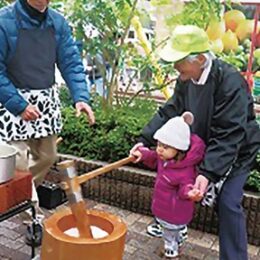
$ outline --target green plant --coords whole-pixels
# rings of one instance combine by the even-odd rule
[[[254,169],[250,174],[247,181],[246,188],[248,190],[257,191],[255,192],[260,192],[260,172],[258,170]]]
[[[231,51],[229,53],[225,53],[223,52],[218,54],[217,56],[224,61],[232,65],[238,69],[240,71],[245,71],[247,67],[248,57],[247,53],[243,51],[239,52],[235,52]]]
[[[104,84],[103,86],[106,88],[108,95],[103,97],[103,107],[112,105],[114,94],[117,89],[117,79],[120,72],[120,68],[118,65],[123,63],[121,60],[125,55],[126,46],[125,41],[130,25],[131,17],[133,17],[136,7],[137,0],[118,0],[114,1],[102,0],[66,0],[64,3],[64,11],[72,26],[76,39],[82,41],[85,52],[92,57],[95,57],[100,54],[104,59],[103,64],[99,64]],[[97,31],[98,35],[97,37],[91,37],[86,34],[86,26],[92,26]],[[106,69],[107,63],[112,70],[110,79],[108,78]]]
[[[221,11],[223,10],[223,6],[220,1],[221,0],[192,0],[185,4],[182,11],[178,14],[175,14],[171,16],[167,17],[167,23],[169,26],[173,26],[179,24],[185,25],[190,24],[196,25],[204,29],[206,29],[211,19],[215,17],[219,19],[220,17]]]
[[[255,164],[253,170],[251,171],[246,184],[245,189],[248,190],[259,192],[260,192],[260,151],[257,155],[255,162]]]
[[[125,95],[133,81],[137,76],[138,72],[151,71],[151,77],[141,78],[140,90],[136,96],[158,89],[165,87],[165,81],[159,86],[153,76],[157,73],[158,69],[150,60],[151,54],[145,55],[140,53],[141,48],[140,43],[132,42],[127,39],[131,24],[132,18],[137,16],[141,18],[145,13],[145,19],[140,19],[145,25],[150,27],[149,14],[140,8],[139,10],[137,3],[145,2],[142,0],[117,0],[113,1],[107,0],[65,0],[62,7],[59,1],[54,1],[53,6],[62,11],[68,19],[73,29],[74,37],[83,43],[84,55],[88,54],[93,58],[103,56],[103,64],[98,64],[103,80],[103,87],[108,95],[104,95],[102,105],[105,109],[110,107],[114,104],[121,105],[125,105]],[[125,89],[123,95],[118,95],[119,85],[119,79],[122,72],[126,67],[130,67],[137,73],[131,76]],[[92,37],[85,32],[88,25],[94,28],[97,33],[97,37]],[[158,47],[151,38],[152,52]],[[107,67],[111,69],[108,77]],[[133,99],[128,100],[129,105]],[[161,74],[165,75],[164,70]],[[139,51],[135,50],[139,47]]]
[[[71,107],[64,107],[62,112],[63,116],[64,126],[61,135],[63,137],[63,141],[59,147],[59,152],[71,154],[89,159],[101,160],[110,162],[121,159],[128,155],[130,149],[137,140],[143,127],[152,116],[157,108],[157,104],[153,101],[148,101],[137,99],[129,106],[122,106],[118,107],[114,106],[111,110],[107,111],[101,109],[100,103],[101,101],[98,96],[93,103],[93,108],[95,112],[96,120],[96,125],[89,127],[85,116],[81,116],[80,118],[76,118],[74,109]]]

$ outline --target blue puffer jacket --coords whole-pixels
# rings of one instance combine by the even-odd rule
[[[78,49],[72,37],[71,31],[64,17],[51,8],[48,8],[47,16],[45,21],[41,23],[29,16],[22,7],[19,1],[17,1],[13,4],[5,7],[0,10],[0,94],[0,101],[8,111],[15,115],[19,115],[25,109],[28,104],[18,92],[16,88],[8,78],[6,71],[6,66],[14,54],[16,47],[19,28],[27,29],[40,28],[54,27],[57,46],[57,65],[66,83],[70,90],[74,103],[81,101],[87,102],[89,99],[89,95],[86,83],[84,70]],[[17,20],[17,13],[21,19],[19,26]],[[25,59],[27,54],[25,53]]]

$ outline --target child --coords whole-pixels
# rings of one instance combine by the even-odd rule
[[[152,204],[152,211],[158,221],[163,229],[163,233],[165,253],[166,257],[178,257],[178,244],[180,231],[191,221],[194,210],[194,201],[200,194],[199,190],[192,188],[196,177],[196,166],[202,159],[204,154],[205,146],[202,140],[196,135],[191,135],[189,126],[193,121],[193,116],[190,112],[186,112],[180,117],[176,117],[171,119],[162,126],[154,135],[154,139],[158,141],[156,151],[149,150],[148,148],[140,147],[131,154],[137,158],[136,163],[140,160],[145,164],[152,169],[157,169],[157,175],[154,190]]]

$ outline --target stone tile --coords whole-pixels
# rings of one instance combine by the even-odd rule
[[[25,244],[24,245],[24,246],[18,250],[21,252],[28,255],[31,255],[31,247]],[[35,255],[40,255],[41,247],[36,247],[35,250]]]
[[[156,249],[156,248],[160,247],[158,248],[163,248],[163,239],[161,238],[156,238],[149,236],[144,235],[145,238],[146,236],[147,240],[146,244],[145,244],[148,249],[148,251],[154,252]]]
[[[219,244],[218,240],[216,240],[211,248],[213,250],[219,252]]]
[[[4,236],[0,236],[0,246],[4,246],[13,250],[16,250],[20,248],[24,245],[24,241],[21,242],[20,240],[13,240]]]
[[[30,255],[31,255],[31,247],[26,245],[26,244],[21,248],[20,247],[19,251],[25,254]]]
[[[249,260],[259,260],[259,256],[253,256],[249,255]]]
[[[252,245],[248,245],[248,253],[253,256],[257,256],[260,251],[260,248]]]
[[[142,215],[134,213],[131,213],[124,219],[128,225],[132,225],[134,223],[142,217]]]
[[[142,244],[144,245],[149,243],[151,239],[151,237],[146,235],[147,234],[144,234],[136,232],[132,232],[132,239],[136,239],[137,240]]]
[[[30,259],[30,255],[22,253],[22,252],[19,251],[21,250],[16,250],[0,245],[0,256],[4,258],[6,258],[12,260],[28,260]],[[1,258],[0,258],[1,260],[3,259]]]
[[[133,259],[144,260],[154,260],[161,259],[160,257],[159,259],[157,255],[157,257],[153,255],[152,255],[148,252],[143,250],[140,250],[136,251],[133,255]]]
[[[14,240],[21,236],[21,234],[18,234],[20,233],[14,231],[11,229],[4,227],[1,226],[0,229],[0,236],[4,236],[13,240]]]
[[[97,204],[98,203],[92,200],[86,200],[86,204],[87,208],[91,208],[90,209],[95,207]]]
[[[100,203],[98,203],[95,207],[94,205],[94,209],[100,210],[104,210],[108,208],[106,204]]]
[[[188,229],[188,237],[193,237],[191,238],[197,237],[195,238],[199,239],[203,236],[203,232],[189,228]]]
[[[145,216],[141,215],[141,217],[138,221],[147,225],[151,224],[154,220],[154,218],[149,216]]]
[[[124,260],[133,260],[133,255],[127,252],[124,252],[123,259]]]
[[[19,226],[13,229],[13,231],[14,231],[20,234],[20,236],[24,236],[25,232],[26,232],[26,228],[27,226],[22,223],[20,219],[20,223]]]
[[[120,209],[113,206],[107,205],[104,207],[104,211],[111,212],[109,213],[116,214],[120,212]]]
[[[14,221],[8,220],[4,220],[6,221],[1,222],[1,228],[15,229],[16,228],[21,224],[19,223],[15,223]],[[16,220],[17,222],[17,219]]]
[[[136,249],[140,249],[143,248],[143,244],[138,240],[136,239],[132,239],[128,241],[128,245]]]
[[[194,258],[192,259],[204,259],[205,255],[205,250],[206,252],[205,248],[203,253],[202,250],[199,250],[199,247],[193,244],[187,243],[186,242],[185,246],[180,249],[180,254],[183,256],[190,256]]]
[[[127,253],[131,254],[131,255],[136,252],[137,248],[136,247],[129,244],[126,244],[125,246],[125,250],[123,250]]]
[[[206,255],[204,259],[205,260],[219,260],[219,256],[217,252],[215,251],[211,251],[211,254],[210,255]]]
[[[129,230],[132,231],[145,234],[146,227],[147,225],[143,223],[137,222],[133,223],[130,227],[129,225]]]
[[[215,235],[207,233],[203,233],[203,237],[202,235],[204,241],[208,241],[210,244],[212,242],[213,245],[217,240],[218,242],[218,237]]]
[[[126,219],[130,216],[128,215],[134,214],[130,211],[126,210],[122,211],[123,210],[119,211],[118,211],[115,213],[114,214],[121,218],[126,222]]]
[[[192,237],[189,233],[188,231],[188,242],[193,243],[202,247],[207,248],[211,248],[216,240],[213,235],[204,234],[200,234],[198,237],[193,235]]]

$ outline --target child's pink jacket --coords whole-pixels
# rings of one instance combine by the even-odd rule
[[[195,181],[196,175],[196,165],[203,159],[205,147],[204,142],[198,136],[193,134],[191,137],[191,146],[184,159],[177,162],[173,160],[165,161],[162,160],[158,157],[156,152],[143,147],[138,149],[142,154],[142,160],[145,165],[152,169],[157,169],[157,175],[153,194],[152,207],[152,211],[155,216],[169,223],[177,225],[187,224],[192,220],[194,209],[194,202],[188,199],[187,194],[191,188]]]

